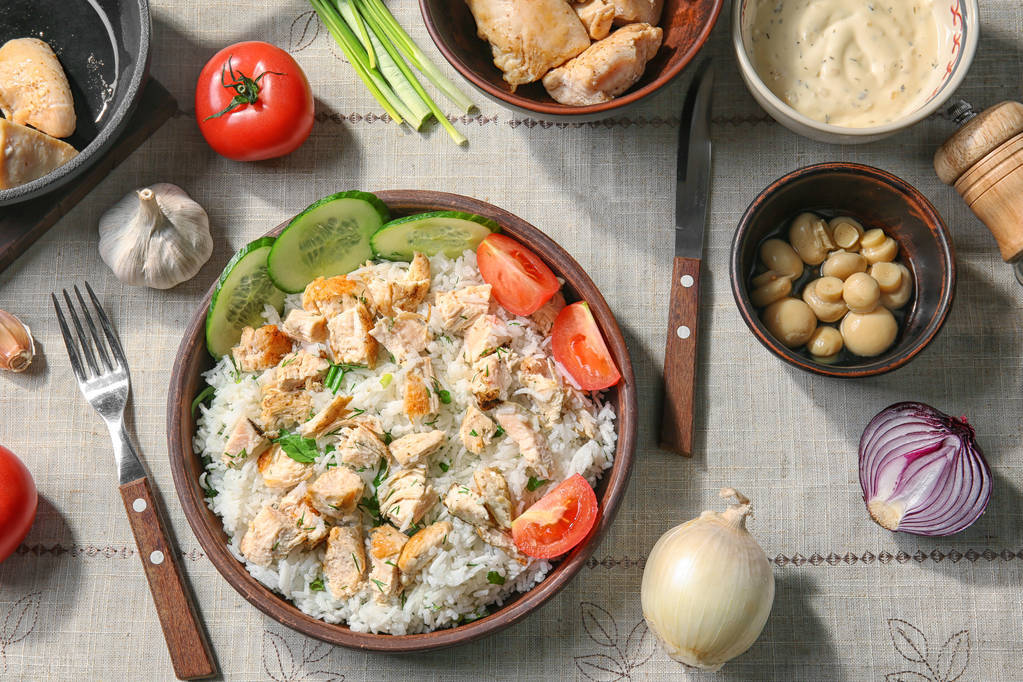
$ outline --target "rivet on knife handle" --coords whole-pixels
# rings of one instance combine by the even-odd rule
[[[693,446],[694,394],[698,331],[698,306],[701,263],[699,259],[678,257],[674,259],[664,365],[664,408],[660,440],[661,447],[691,457]]]

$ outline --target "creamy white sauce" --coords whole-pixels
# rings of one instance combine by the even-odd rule
[[[780,98],[806,117],[839,126],[863,128],[882,125],[896,120],[922,106],[943,79],[949,29],[938,21],[936,0],[749,0],[746,10],[747,49],[760,79]]]

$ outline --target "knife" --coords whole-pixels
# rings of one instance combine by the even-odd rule
[[[687,456],[692,455],[694,398],[698,329],[698,307],[701,265],[711,174],[711,145],[709,129],[714,71],[709,57],[698,66],[686,97],[681,116],[677,162],[674,259],[670,292],[670,303],[664,365],[665,394],[660,442],[662,448]]]

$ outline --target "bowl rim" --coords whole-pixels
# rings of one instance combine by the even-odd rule
[[[508,92],[495,86],[489,81],[477,75],[442,38],[433,19],[428,0],[418,0],[422,18],[432,41],[445,59],[464,78],[484,93],[510,106],[539,114],[558,117],[590,116],[609,113],[653,94],[676,78],[696,56],[705,44],[717,22],[725,0],[714,0],[708,19],[692,44],[679,61],[655,79],[639,88],[629,91],[606,102],[590,105],[576,106],[542,102]],[[479,39],[481,46],[485,46],[485,40]]]
[[[739,220],[730,247],[730,280],[733,297],[744,322],[761,344],[775,355],[790,365],[819,375],[840,378],[856,378],[883,374],[903,367],[927,347],[944,325],[954,299],[957,280],[954,247],[947,227],[933,204],[917,189],[894,174],[872,166],[848,162],[823,162],[796,169],[773,181],[753,199]],[[849,366],[831,366],[814,362],[777,342],[762,325],[748,296],[744,294],[744,275],[741,271],[740,255],[742,242],[747,236],[753,222],[753,218],[763,205],[781,189],[795,181],[834,172],[859,174],[880,181],[916,204],[922,210],[924,222],[930,227],[944,260],[941,283],[943,287],[935,313],[923,329],[920,338],[908,348],[894,355],[881,355],[865,365]]]
[[[0,189],[0,206],[24,202],[55,191],[73,180],[80,173],[92,166],[106,150],[120,135],[129,122],[141,98],[144,83],[148,77],[151,55],[152,25],[149,0],[133,0],[139,10],[139,44],[138,57],[131,73],[131,77],[125,85],[129,94],[118,109],[114,111],[108,123],[101,128],[94,139],[72,159],[43,176],[27,183],[6,189]]]
[[[963,28],[966,36],[950,78],[943,83],[938,93],[921,107],[895,121],[883,125],[863,128],[846,127],[820,122],[797,111],[768,88],[756,70],[746,50],[742,37],[741,12],[743,4],[749,0],[732,0],[732,15],[731,38],[739,69],[747,86],[776,108],[776,112],[768,111],[771,116],[780,115],[802,126],[830,136],[864,137],[888,135],[913,126],[939,109],[951,98],[967,76],[979,42],[980,25],[978,0],[957,0],[968,7],[964,17],[970,17],[969,23],[963,18]]]
[[[256,580],[226,548],[222,521],[209,510],[197,478],[193,479],[187,472],[186,458],[196,458],[191,446],[195,426],[189,408],[192,398],[186,388],[192,371],[198,374],[206,357],[204,325],[215,280],[194,314],[182,338],[172,370],[167,408],[168,457],[176,491],[188,523],[210,561],[224,578],[244,598],[269,617],[290,628],[323,641],[356,649],[397,653],[424,651],[465,644],[495,633],[525,618],[566,586],[585,565],[608,530],[627,489],[635,454],[638,418],[635,377],[625,340],[607,303],[586,272],[563,248],[529,222],[487,202],[456,194],[416,190],[388,190],[374,192],[392,211],[458,210],[489,216],[501,225],[502,231],[518,238],[527,235],[536,251],[566,282],[578,296],[588,302],[623,376],[613,400],[617,406],[615,461],[602,477],[604,503],[596,524],[582,544],[573,549],[535,586],[485,617],[460,626],[415,635],[391,635],[353,632],[344,624],[331,624],[300,611],[295,605]],[[274,236],[290,223],[290,218],[265,234]]]

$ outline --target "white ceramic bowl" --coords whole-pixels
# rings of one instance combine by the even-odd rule
[[[733,0],[732,15],[732,40],[741,75],[752,95],[768,114],[785,127],[801,135],[821,142],[851,144],[871,142],[891,135],[915,124],[936,111],[948,100],[965,78],[975,53],[979,35],[979,13],[977,0],[939,0],[939,5],[948,5],[948,12],[938,12],[938,20],[948,28],[952,37],[944,48],[945,76],[940,84],[922,106],[893,122],[876,127],[856,128],[827,124],[810,118],[797,111],[772,92],[764,83],[756,72],[751,59],[750,39],[753,12],[746,12],[752,0]]]

